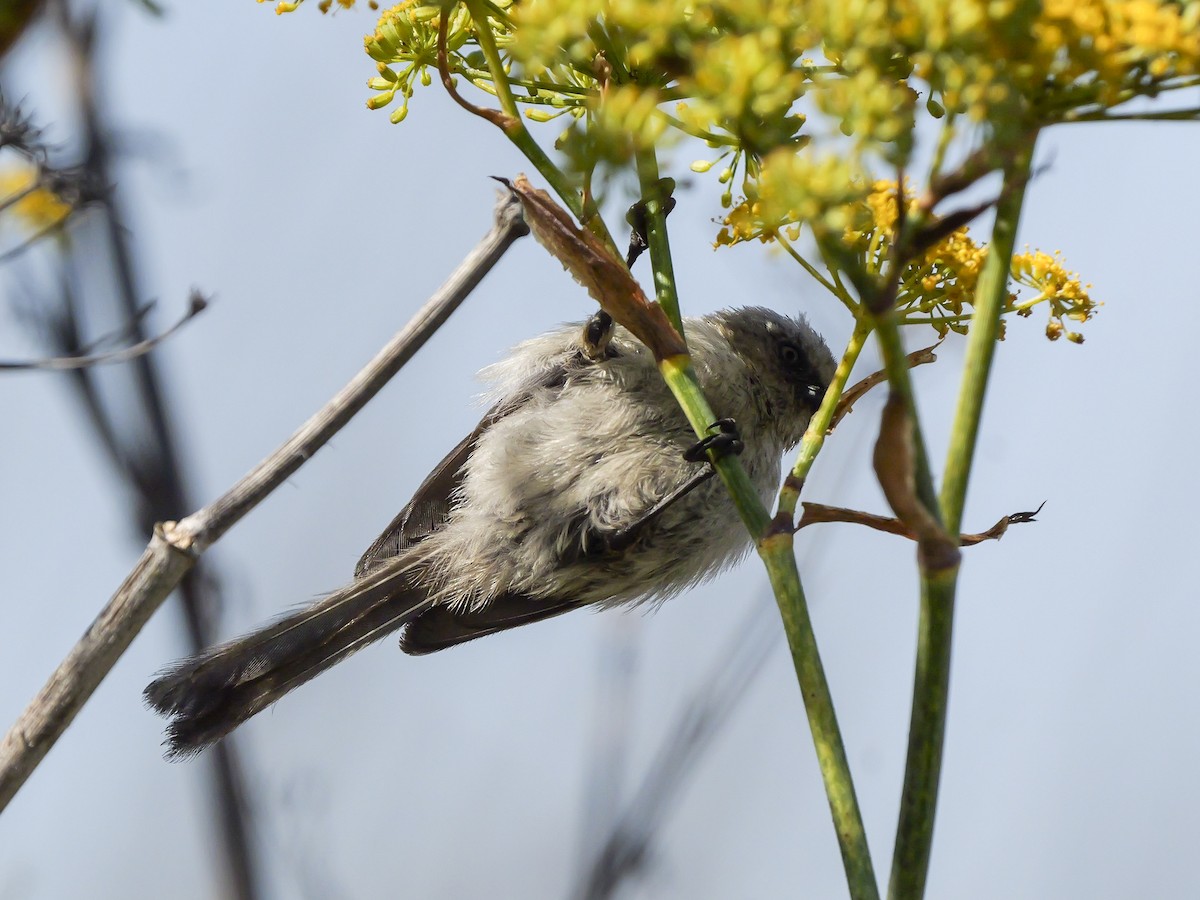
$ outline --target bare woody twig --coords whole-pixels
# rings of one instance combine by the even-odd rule
[[[295,471],[349,421],[417,351],[463,301],[515,240],[527,233],[519,202],[507,194],[497,205],[493,227],[435,295],[360,373],[287,441],[218,500],[180,521],[160,524],[138,562],[106,606],[0,743],[0,812],[9,803],[152,614],[195,563],[201,554]]]
[[[839,401],[828,431],[833,431],[844,417],[853,411],[854,404],[873,388],[887,379],[886,370],[878,370],[845,390]],[[912,368],[937,361],[937,357],[934,351],[939,347],[944,339],[928,347],[909,353],[906,358],[908,367]]]
[[[107,6],[50,0],[67,53],[79,123],[77,165],[51,169],[39,161],[38,183],[68,207],[68,215],[89,204],[95,214],[71,217],[71,230],[55,245],[60,254],[64,287],[74,271],[78,304],[65,293],[62,314],[52,332],[71,341],[59,343],[60,356],[98,355],[79,340],[88,331],[78,312],[86,306],[91,321],[121,322],[127,337],[116,341],[146,347],[152,340],[146,328],[139,277],[144,250],[124,223],[128,188],[118,176],[119,149],[113,138],[111,97],[102,74],[111,12]],[[135,350],[125,355],[131,364],[101,375],[93,365],[68,371],[101,447],[112,457],[117,475],[129,486],[134,498],[127,511],[137,536],[154,532],[156,523],[177,518],[194,507],[173,419],[184,407],[172,401],[160,368],[149,354]],[[219,747],[206,762],[204,777],[216,839],[213,856],[223,892],[231,900],[261,900],[263,864],[256,850],[253,793],[247,783],[238,741]],[[194,566],[178,584],[177,605],[188,651],[195,654],[215,641],[214,613],[221,607],[220,580],[210,567]]]
[[[0,371],[41,370],[55,370],[59,371],[80,369],[100,365],[127,362],[148,352],[175,333],[207,307],[208,301],[199,292],[193,291],[189,299],[189,307],[182,317],[160,334],[139,341],[129,346],[106,352],[60,356],[42,359],[18,361],[0,360]]]
[[[797,526],[797,530],[816,524],[835,522],[857,524],[887,533],[914,540],[918,538],[915,532],[898,519],[840,507],[804,502],[802,516]],[[990,540],[999,540],[1006,532],[1010,525],[1034,522],[1043,507],[1044,503],[1035,510],[1010,514],[1002,517],[995,525],[983,532],[971,534],[965,533],[959,535],[959,546],[971,546]]]

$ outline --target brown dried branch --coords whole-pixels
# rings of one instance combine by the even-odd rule
[[[533,235],[571,274],[615,321],[625,327],[649,348],[659,360],[687,353],[686,345],[659,304],[648,299],[621,259],[613,255],[602,241],[591,232],[577,226],[571,216],[544,191],[533,187],[525,176],[521,175],[511,182],[498,178],[523,205],[525,218]]]
[[[828,433],[832,433],[842,418],[852,412],[854,404],[873,388],[887,380],[887,370],[879,370],[864,378],[843,392],[829,426]],[[909,368],[936,362],[937,357],[934,351],[942,344],[944,337],[931,346],[907,354],[906,359]]]
[[[139,341],[127,347],[103,353],[85,353],[23,361],[0,361],[0,371],[43,370],[69,371],[105,364],[123,363],[142,356],[167,339],[207,308],[208,300],[196,290],[189,296],[189,307],[181,318],[160,334]]]
[[[914,459],[915,453],[913,422],[906,403],[900,395],[894,392],[889,395],[882,414],[880,432],[875,446],[873,458],[874,469],[886,499],[900,521],[916,538],[923,571],[928,572],[950,568],[958,564],[960,555],[955,542],[945,533],[934,510],[927,508],[917,490]]]
[[[812,525],[826,523],[848,523],[861,525],[880,531],[914,540],[918,539],[916,534],[898,519],[840,507],[804,502],[802,515],[796,530]],[[1037,509],[1003,516],[995,525],[981,533],[964,533],[959,536],[959,546],[971,546],[987,541],[1001,539],[1010,525],[1034,522],[1044,505],[1044,501]]]
[[[202,553],[284,481],[329,440],[393,377],[468,295],[514,241],[527,232],[518,201],[506,196],[496,205],[494,226],[439,290],[359,374],[279,448],[216,501],[180,521],[160,524],[139,561],[103,610],[0,743],[0,812],[5,808],[71,722],[147,620],[193,566]]]

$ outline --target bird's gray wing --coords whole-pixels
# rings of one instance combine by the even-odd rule
[[[435,532],[444,525],[452,509],[455,494],[464,477],[464,467],[481,436],[494,424],[522,407],[536,392],[561,390],[572,371],[589,362],[581,353],[541,372],[528,383],[491,408],[474,430],[443,458],[424,480],[411,499],[361,557],[355,568],[355,578],[363,578],[381,565]]]

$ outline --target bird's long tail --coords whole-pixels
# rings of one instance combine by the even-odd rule
[[[171,719],[167,729],[168,756],[179,757],[198,752],[289,692],[360,648],[396,630],[430,607],[424,592],[410,587],[402,574],[387,566],[298,611],[287,615],[257,631],[183,661],[160,674],[143,692],[148,705]]]

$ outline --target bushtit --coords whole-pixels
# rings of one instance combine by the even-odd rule
[[[798,443],[833,374],[835,363],[824,341],[806,323],[763,308],[743,308],[685,320],[685,330],[697,375],[715,413],[723,417],[715,437],[699,444],[645,346],[603,316],[529,340],[481,374],[495,386],[495,403],[479,425],[428,476],[410,501],[359,561],[353,583],[228,645],[214,647],[163,672],[144,692],[151,707],[172,718],[167,730],[170,755],[194,753],[358,648],[403,627],[399,645],[409,654],[424,654],[589,605],[613,606],[666,598],[713,575],[745,554],[752,544],[723,485],[713,478],[703,451],[710,447],[737,452],[765,503],[778,485],[781,453]]]

